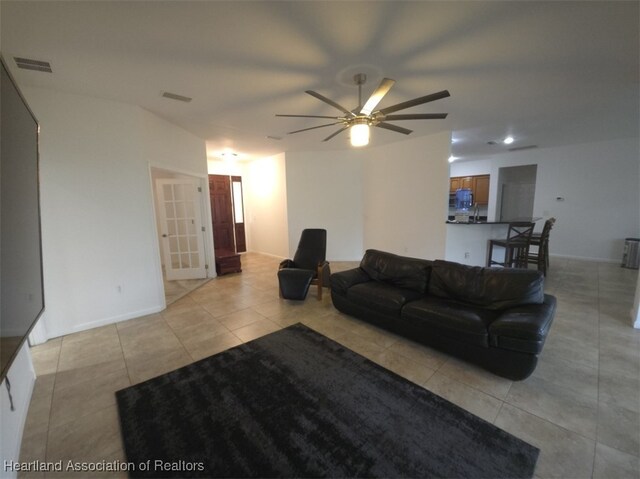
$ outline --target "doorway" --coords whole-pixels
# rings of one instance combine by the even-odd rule
[[[505,167],[499,169],[498,180],[498,189],[499,221],[509,221],[534,217],[533,216],[536,183],[537,165],[524,165],[526,166]]]
[[[209,179],[209,190],[211,206],[213,235],[215,252],[216,268],[218,274],[241,272],[241,266],[240,253],[246,252],[246,245],[244,221],[244,209],[242,193],[242,180],[240,176],[231,176],[210,174]]]

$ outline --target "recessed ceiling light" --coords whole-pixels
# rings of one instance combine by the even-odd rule
[[[503,141],[504,144],[508,145],[513,143],[514,142],[514,138],[510,136],[507,136]]]

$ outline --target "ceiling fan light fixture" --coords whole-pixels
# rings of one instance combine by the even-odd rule
[[[398,126],[386,121],[443,119],[448,115],[445,113],[403,114],[393,114],[394,112],[413,107],[451,96],[449,92],[445,90],[386,107],[380,110],[375,110],[378,104],[394,85],[395,80],[384,78],[362,107],[361,87],[366,81],[366,74],[358,74],[354,76],[354,81],[358,87],[358,107],[350,110],[330,99],[312,90],[305,90],[306,93],[342,112],[342,116],[288,114],[275,114],[279,117],[314,118],[329,119],[335,121],[325,124],[291,131],[286,134],[293,134],[340,124],[340,128],[322,141],[329,141],[340,133],[350,129],[351,136],[351,145],[355,147],[368,145],[370,132],[368,127],[378,127],[406,135],[411,134],[412,130]]]
[[[354,147],[366,146],[369,142],[369,137],[370,135],[368,122],[364,121],[365,122],[358,122],[351,126],[350,130],[351,136],[351,145]]]

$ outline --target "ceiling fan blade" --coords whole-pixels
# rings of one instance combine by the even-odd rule
[[[318,118],[335,119],[339,119],[339,117],[333,116],[329,116],[309,115],[299,115],[279,114],[274,115],[277,117],[288,117],[309,118]]]
[[[385,121],[410,120],[433,119],[445,119],[448,114],[446,113],[428,113],[426,114],[406,114],[390,115],[386,115],[384,118]]]
[[[306,93],[328,104],[341,111],[350,117],[355,117],[356,115],[342,106],[331,100],[316,92],[311,90],[307,90]]]
[[[337,122],[331,123],[317,126],[303,129],[298,130],[289,132],[286,134],[292,134],[306,131],[316,129],[334,125],[342,123],[343,122],[339,121]]]
[[[387,94],[396,81],[385,77],[381,82],[377,88],[372,94],[367,101],[360,111],[360,115],[370,115],[381,100]]]
[[[439,92],[428,95],[404,102],[379,110],[383,115],[397,111],[415,106],[440,99],[445,98],[450,96],[450,93],[446,90],[444,90]]]
[[[344,126],[344,127],[331,134],[331,135],[324,139],[323,142],[331,139],[340,133],[344,131],[349,128],[348,126]]]
[[[411,133],[412,133],[413,130],[411,130],[401,127],[387,123],[381,122],[375,125],[375,126],[393,131],[407,135]]]

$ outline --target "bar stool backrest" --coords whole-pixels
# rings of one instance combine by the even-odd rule
[[[530,241],[531,236],[533,232],[534,227],[534,223],[520,222],[518,223],[510,223],[507,236],[507,240],[517,240]]]
[[[541,246],[545,245],[549,238],[550,232],[556,221],[556,219],[552,217],[545,221],[542,232],[541,231],[540,240]]]

